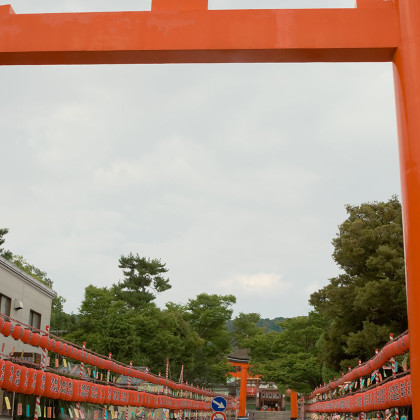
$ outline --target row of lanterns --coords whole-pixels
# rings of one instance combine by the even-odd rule
[[[305,406],[305,411],[323,413],[356,413],[383,410],[398,407],[403,407],[412,405],[411,379],[411,374],[406,376],[386,382],[381,385],[363,392],[329,401],[322,402],[318,402]]]
[[[175,410],[211,410],[210,403],[199,401],[184,399],[178,399],[163,395],[155,395],[137,391],[125,389],[110,385],[103,385],[81,380],[73,379],[52,373],[25,367],[11,362],[11,361],[0,359],[0,388],[12,392],[29,395],[37,395],[53,399],[76,402],[88,402],[94,404],[111,404],[119,406],[133,406],[151,408],[163,408]]]
[[[173,381],[150,373],[135,369],[129,366],[125,366],[110,359],[99,355],[93,354],[75,346],[49,337],[47,334],[40,334],[20,325],[16,325],[9,321],[0,318],[0,333],[6,337],[10,336],[16,340],[20,340],[24,343],[35,347],[39,347],[46,350],[96,367],[100,369],[105,369],[113,372],[117,374],[136,378],[157,385],[161,385],[176,390],[193,393],[210,397],[217,396],[213,392]]]
[[[337,380],[314,390],[309,396],[309,398],[313,398],[317,395],[327,393],[349,382],[352,382],[362,377],[370,374],[381,367],[389,360],[393,357],[403,354],[409,351],[409,335],[407,333],[401,337],[388,343],[381,351],[365,364],[358,366]]]

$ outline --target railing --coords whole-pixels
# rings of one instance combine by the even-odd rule
[[[367,362],[356,367],[340,378],[317,388],[304,400],[304,412],[318,419],[318,415],[337,413],[359,413],[362,419],[365,414],[376,410],[378,419],[382,418],[382,410],[395,409],[395,419],[399,419],[399,408],[412,406],[411,377],[409,369],[398,374],[394,357],[407,353],[409,349],[409,335],[405,333],[395,339],[391,336],[391,341],[379,351]],[[385,379],[385,372],[390,367],[384,365],[391,361],[391,375]],[[384,376],[379,372],[382,368]]]
[[[0,313],[0,333],[5,337],[11,337],[24,343],[41,349],[45,352],[49,351],[68,359],[77,361],[91,367],[97,371],[101,370],[105,372],[110,371],[118,375],[137,379],[160,386],[168,387],[176,393],[180,392],[186,398],[179,398],[175,396],[161,395],[144,391],[139,391],[137,387],[125,385],[99,380],[97,373],[93,378],[89,377],[82,380],[79,374],[70,372],[64,372],[48,367],[44,372],[39,365],[32,364],[14,355],[2,355],[6,360],[0,359],[0,389],[20,394],[41,396],[52,399],[75,402],[87,402],[92,404],[141,407],[156,409],[161,408],[172,410],[190,410],[204,412],[211,412],[210,399],[217,394],[208,390],[169,380],[122,363],[49,334],[45,331],[39,330],[24,324]],[[233,409],[233,400],[229,399],[227,410]]]

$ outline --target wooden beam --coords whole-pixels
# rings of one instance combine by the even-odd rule
[[[0,65],[88,64],[177,63],[290,62],[324,62],[391,61],[399,41],[397,19],[393,3],[375,0],[372,7],[361,7],[353,9],[253,10],[160,10],[156,2],[157,11],[143,12],[76,13],[50,14],[13,14],[10,6],[0,6]]]

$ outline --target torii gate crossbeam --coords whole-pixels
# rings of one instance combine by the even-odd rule
[[[420,306],[417,301],[420,296],[420,0],[357,0],[357,9],[258,10],[207,11],[207,0],[152,0],[152,12],[41,14],[15,15],[9,5],[0,6],[0,65],[73,64],[183,63],[282,62],[340,62],[393,61],[397,109],[403,210],[411,368],[413,389],[413,418],[420,418]]]
[[[378,8],[287,10],[222,10],[218,11],[198,10],[134,12],[43,14],[15,15],[10,6],[0,6],[0,64],[86,64],[181,63],[282,62],[345,61],[390,61],[398,44],[398,27],[395,12],[391,3],[381,1]]]

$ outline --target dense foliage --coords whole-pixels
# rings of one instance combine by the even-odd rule
[[[281,323],[286,319],[283,317],[277,317],[273,319],[264,318],[260,319],[257,324],[258,327],[262,327],[268,331],[282,332],[282,328]]]
[[[9,230],[4,228],[0,228],[0,246],[2,246],[4,244],[5,240],[4,235],[6,235],[7,234]],[[0,248],[0,255],[4,255],[2,254],[6,251],[2,248]]]
[[[262,374],[265,380],[274,382],[280,385],[284,393],[287,387],[303,392],[309,392],[322,381],[324,376],[330,373],[326,369],[322,360],[319,356],[320,337],[324,323],[319,315],[312,313],[308,315],[284,320],[281,324],[283,331],[279,333],[271,332],[254,336],[249,342],[253,362],[257,373]]]
[[[333,241],[334,249],[333,257],[337,264],[343,269],[344,273],[330,280],[328,285],[311,295],[310,302],[318,313],[328,320],[322,336],[323,341],[320,354],[329,367],[336,370],[345,369],[350,365],[354,366],[359,358],[367,361],[374,353],[375,349],[384,345],[388,339],[390,331],[397,335],[407,329],[407,320],[403,241],[401,207],[398,198],[394,197],[387,202],[364,203],[359,206],[346,206],[348,217],[339,227],[339,232]]]
[[[119,261],[119,268],[123,270],[124,280],[114,286],[114,292],[118,298],[134,309],[141,308],[146,304],[152,302],[156,297],[156,293],[160,293],[170,289],[169,279],[162,277],[168,270],[162,262],[158,259],[152,259],[138,256],[131,253],[127,256],[122,255]]]
[[[259,314],[249,314],[250,316],[258,315],[258,320],[255,326],[258,327],[262,328],[262,330],[268,332],[272,331],[277,332],[281,332],[282,330],[281,323],[286,319],[283,317],[277,317],[272,319],[266,318],[261,318]],[[234,331],[234,320],[230,320],[227,324],[228,331],[231,333],[235,332]],[[248,314],[244,314],[244,315],[248,315]]]
[[[231,305],[236,302],[233,296],[225,296],[201,294],[194,299],[190,299],[186,305],[180,305],[169,303],[162,310],[152,302],[148,302],[141,297],[133,297],[127,303],[118,292],[118,286],[107,288],[100,288],[90,285],[85,290],[85,296],[82,302],[78,316],[78,321],[71,332],[64,337],[69,340],[79,342],[86,341],[90,347],[103,354],[112,353],[114,358],[127,363],[131,361],[138,366],[146,366],[155,373],[165,371],[165,362],[169,357],[173,379],[178,379],[183,364],[184,368],[184,379],[198,385],[224,382],[228,367],[226,362],[228,353],[231,349],[230,338],[225,327],[226,322],[232,315]],[[131,306],[134,300],[144,303],[140,306]],[[140,290],[131,293],[145,293]]]

